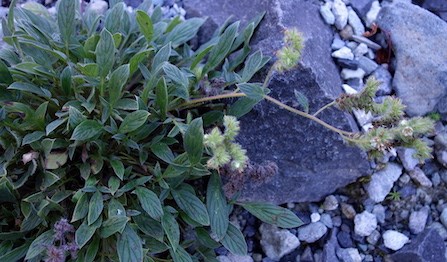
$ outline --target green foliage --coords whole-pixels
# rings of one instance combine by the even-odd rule
[[[219,29],[210,41],[195,49],[187,43],[194,38],[205,19],[195,18],[188,20],[162,20],[157,11],[146,13],[151,1],[145,1],[135,14],[128,12],[121,1],[110,1],[110,8],[103,17],[88,9],[82,14],[75,0],[61,0],[57,17],[52,17],[37,4],[31,10],[12,7],[7,21],[3,22],[4,39],[10,46],[0,51],[0,247],[0,261],[16,261],[24,258],[36,261],[51,257],[60,248],[55,241],[59,221],[70,221],[71,249],[60,254],[65,259],[83,261],[151,261],[156,258],[190,261],[205,260],[214,254],[213,248],[223,245],[235,254],[246,254],[247,248],[242,233],[228,221],[232,206],[223,193],[220,175],[214,170],[226,164],[242,172],[247,160],[245,152],[234,140],[240,129],[236,118],[224,115],[226,108],[220,104],[193,109],[185,106],[189,101],[206,96],[204,84],[224,81],[218,92],[239,88],[254,102],[241,109],[248,110],[269,92],[263,85],[247,82],[270,60],[259,51],[250,54],[249,42],[262,17],[258,16],[241,30],[238,22]],[[297,217],[270,205],[246,204],[248,210],[264,221],[286,227],[301,225]],[[183,235],[188,230],[198,233],[194,244]],[[200,191],[190,186],[198,180],[209,187]],[[227,155],[216,164],[211,164],[218,154]],[[233,106],[232,112],[241,114],[242,110]],[[224,126],[225,132],[221,133],[215,124]],[[203,133],[212,128],[211,134]]]

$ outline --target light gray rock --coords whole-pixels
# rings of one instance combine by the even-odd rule
[[[364,43],[360,43],[354,50],[353,52],[356,58],[359,58],[366,54],[368,51],[368,46]]]
[[[409,238],[405,235],[397,231],[393,230],[387,230],[387,231],[383,233],[382,237],[384,242],[385,247],[386,247],[392,250],[396,251],[402,248],[409,240]]]
[[[338,50],[345,46],[345,42],[341,39],[339,37],[335,37],[333,40],[332,44],[331,45],[331,49],[334,50]]]
[[[385,7],[383,7],[377,19],[377,23],[381,29],[389,32],[395,53],[396,59],[396,69],[393,81],[393,86],[398,96],[406,106],[406,113],[412,116],[418,116],[423,115],[434,110],[439,100],[447,95],[447,53],[447,37],[447,23],[428,11],[421,8],[416,5],[399,2]]]
[[[379,1],[374,1],[373,3],[372,1],[371,7],[366,16],[365,22],[367,27],[371,27],[372,23],[374,23],[381,9],[381,7]]]
[[[400,147],[397,151],[400,161],[401,159],[402,164],[406,171],[410,171],[414,170],[417,165],[419,164],[419,160],[415,157],[414,156],[416,152],[416,150],[409,148]]]
[[[430,209],[428,207],[424,207],[418,211],[412,211],[409,220],[409,225],[410,231],[414,234],[418,234],[422,232],[425,228],[425,227],[428,217]]]
[[[380,84],[378,88],[377,95],[380,96],[390,95],[392,92],[392,85],[391,80],[392,82],[392,77],[390,73],[387,68],[383,65],[381,65],[373,72],[372,76],[377,80],[381,83]]]
[[[360,68],[364,70],[366,75],[370,75],[372,73],[378,68],[378,64],[374,61],[369,58],[364,56],[360,56],[358,59],[359,65]]]
[[[365,75],[365,71],[363,69],[359,68],[355,70],[348,69],[344,68],[341,72],[341,77],[346,80],[349,79],[353,79],[358,78],[362,79]]]
[[[440,220],[441,222],[444,226],[445,227],[447,228],[447,208],[444,208],[442,212],[441,211]]]
[[[298,230],[298,237],[300,241],[303,241],[307,243],[313,243],[317,241],[325,235],[327,231],[327,228],[322,222],[318,221],[320,222],[311,223],[304,226],[299,227]]]
[[[363,36],[359,35],[353,35],[351,39],[359,43],[363,43],[367,45],[370,48],[374,50],[382,49],[380,48],[382,47],[378,44]],[[369,51],[371,51],[370,49]]]
[[[339,247],[339,244],[337,238],[338,229],[336,226],[334,229],[330,231],[329,236],[330,234],[329,240],[324,244],[322,256],[322,262],[338,261],[337,254],[336,256],[336,251]]]
[[[439,185],[441,182],[441,178],[438,172],[437,172],[433,174],[431,178],[432,183],[434,187],[440,186]]]
[[[359,249],[353,248],[348,248],[344,249],[342,248],[338,248],[336,251],[337,256],[341,262],[362,262],[362,259],[358,250]]]
[[[338,209],[339,203],[337,199],[334,195],[330,195],[326,197],[323,203],[322,208],[327,211],[330,211]]]
[[[375,205],[374,206],[372,212],[376,217],[377,221],[380,223],[384,223],[385,221],[385,207],[383,205],[377,204]]]
[[[314,223],[320,221],[321,217],[322,216],[318,213],[312,213],[310,217],[311,218],[311,222]]]
[[[358,91],[347,84],[343,84],[342,87],[346,94],[357,94],[358,92]],[[357,116],[356,116],[358,123],[359,121],[359,120]]]
[[[349,2],[352,2],[350,3],[352,7],[362,19],[365,17],[366,17],[367,12],[370,10],[373,0],[354,0]]]
[[[267,224],[262,224],[259,230],[262,236],[260,241],[262,248],[267,256],[271,259],[279,261],[284,255],[288,254],[297,248],[300,244],[299,239],[287,229],[278,229],[276,226]]]
[[[336,51],[332,52],[332,57],[342,59],[353,60],[354,58],[354,54],[353,54],[351,49],[347,47],[343,46],[343,47]]]
[[[403,248],[390,256],[393,261],[406,262],[414,261],[429,262],[444,262],[447,260],[445,256],[446,248],[445,244],[439,234],[434,230],[426,230],[418,235],[412,239],[411,243],[407,245]]]
[[[320,13],[324,21],[329,25],[333,25],[335,22],[335,17],[331,10],[332,4],[331,2],[326,2],[325,4],[320,7]]]
[[[378,230],[374,230],[366,239],[368,243],[370,243],[372,245],[376,245],[379,240],[381,236],[379,231]]]
[[[356,13],[352,8],[349,8],[348,11],[348,22],[352,27],[355,35],[363,35],[365,32],[365,28],[361,20]]]
[[[333,222],[331,216],[328,214],[325,213],[321,215],[321,219],[320,220],[327,228],[332,229],[334,225],[333,226]]]
[[[400,175],[402,174],[402,166],[395,163],[388,163],[385,168],[375,173],[371,177],[371,181],[365,185],[365,189],[371,199],[378,203],[384,200],[392,188],[394,184],[394,182],[398,180]]]
[[[436,157],[439,163],[443,165],[445,167],[447,167],[447,150],[437,150],[436,153]]]
[[[357,214],[353,206],[349,204],[345,203],[341,203],[341,209],[342,213],[346,218],[350,219],[354,219],[354,218],[356,215]]]
[[[243,256],[239,255],[235,255],[230,253],[228,255],[224,256],[218,256],[217,259],[220,262],[252,262],[254,261],[252,257],[248,255]]]
[[[365,236],[369,236],[377,227],[377,220],[375,215],[368,212],[369,211],[365,211],[361,213],[356,215],[354,221],[354,231],[357,235],[365,237]]]
[[[335,17],[335,25],[338,30],[342,30],[347,24],[348,20],[348,10],[345,4],[342,0],[334,0],[332,7],[332,11]]]
[[[415,183],[421,186],[426,187],[432,187],[432,183],[428,177],[425,174],[419,167],[416,167],[414,170],[409,172],[409,176],[412,178]]]
[[[447,231],[446,227],[442,224],[438,222],[434,222],[427,228],[436,230],[443,240],[446,241],[447,239]]]

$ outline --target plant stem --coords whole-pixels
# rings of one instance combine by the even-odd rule
[[[315,116],[316,116],[323,111],[328,108],[335,105],[336,103],[336,101],[332,101],[321,108],[316,112],[312,115]]]

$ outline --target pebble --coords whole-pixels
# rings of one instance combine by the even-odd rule
[[[364,70],[366,75],[370,75],[372,73],[378,68],[378,64],[374,61],[369,58],[364,56],[360,56],[358,59],[359,67]]]
[[[356,215],[354,221],[354,231],[357,235],[365,237],[365,236],[369,236],[377,227],[377,220],[375,215],[367,211],[365,211],[361,213]]]
[[[378,50],[382,48],[380,45],[363,36],[356,35],[352,35],[352,40],[353,40],[359,43],[363,43],[365,44],[370,48],[374,50]]]
[[[409,238],[405,235],[397,231],[393,230],[387,230],[387,231],[383,233],[382,237],[383,237],[385,247],[386,247],[392,250],[396,251],[402,248],[409,240]]]
[[[368,46],[366,44],[362,43],[358,44],[356,48],[355,48],[353,52],[355,56],[355,57],[359,58],[364,55],[367,54],[368,50]]]
[[[438,185],[441,183],[441,179],[439,173],[437,172],[433,174],[431,178],[432,183],[434,187],[440,186]]]
[[[424,207],[418,211],[412,211],[409,220],[409,228],[412,234],[418,234],[420,233],[425,229],[425,225],[426,225],[429,213],[429,209],[428,207]]]
[[[348,25],[339,32],[340,35],[343,40],[350,40],[352,37],[354,33],[352,27],[349,25]]]
[[[345,42],[341,39],[340,38],[340,37],[337,33],[334,37],[334,39],[331,45],[331,49],[334,50],[336,50],[340,49],[345,46]]]
[[[365,76],[365,72],[364,70],[359,68],[355,70],[348,69],[344,68],[346,69],[342,69],[341,74],[341,76],[344,80],[358,78],[362,78]]]
[[[298,237],[300,241],[303,241],[309,243],[313,243],[317,241],[326,234],[327,230],[326,226],[321,222],[319,221],[320,222],[311,223],[304,226],[299,227],[298,230]]]
[[[334,195],[330,195],[326,197],[323,203],[322,208],[327,211],[330,211],[338,209],[339,203],[337,199]]]
[[[348,24],[352,26],[354,33],[354,35],[363,35],[365,32],[365,28],[361,20],[356,13],[352,8],[349,8],[348,13]]]
[[[365,185],[365,189],[371,199],[378,203],[384,200],[392,188],[395,181],[397,181],[402,173],[402,166],[395,163],[388,163],[386,167],[383,169],[374,173],[371,177],[371,181]]]
[[[366,26],[371,27],[372,23],[375,22],[376,19],[381,8],[379,1],[374,1],[371,5],[371,7],[367,14],[366,13],[366,18],[365,20]]]
[[[345,46],[333,52],[332,53],[332,57],[336,58],[343,59],[353,60],[354,58],[354,53],[353,55],[352,50]]]
[[[414,156],[416,152],[416,150],[412,148],[399,147],[397,151],[399,158],[400,159],[405,170],[410,171],[414,170],[417,165],[419,164],[419,160],[415,157]]]
[[[220,262],[252,262],[254,261],[252,257],[248,255],[243,256],[239,255],[235,255],[231,253],[230,253],[226,256],[218,256],[217,259]]]
[[[409,175],[405,174],[404,174],[399,178],[399,182],[403,184],[404,185],[410,182],[411,179]]]
[[[386,214],[385,207],[382,205],[378,204],[374,206],[372,212],[376,217],[377,221],[382,224],[383,223],[385,222],[385,212]]]
[[[342,87],[346,94],[351,94],[349,95],[356,94],[359,92],[350,86],[346,84],[343,84]]]
[[[337,63],[343,68],[346,68],[354,70],[358,68],[359,66],[359,65],[358,61],[354,60],[344,59],[337,59]]]
[[[367,242],[373,245],[376,245],[379,240],[381,236],[379,231],[377,230],[375,230],[366,238]]]
[[[414,170],[409,172],[409,176],[412,178],[415,183],[424,187],[432,187],[433,184],[432,183],[428,177],[425,174],[419,167],[416,167]]]
[[[333,222],[330,215],[325,213],[326,214],[322,214],[321,217],[320,221],[328,228],[332,229],[334,227]]]
[[[366,16],[366,14],[369,10],[371,5],[372,0],[353,0],[355,1],[350,1],[353,8],[358,14],[362,18]]]
[[[334,0],[332,7],[332,11],[335,18],[335,25],[338,30],[342,30],[347,24],[348,20],[348,10],[345,4],[342,0]]]
[[[355,79],[348,79],[346,82],[347,84],[358,91],[361,91],[363,88],[364,84],[363,79],[357,78],[353,78]]]
[[[331,25],[333,25],[335,22],[335,17],[331,10],[332,3],[330,2],[326,2],[325,4],[320,7],[320,13],[324,20],[326,24]]]
[[[447,231],[446,227],[441,224],[442,223],[437,222],[433,222],[429,227],[437,231],[439,235],[443,238],[444,241],[447,240]]]
[[[359,249],[353,248],[348,248],[344,249],[342,248],[338,248],[336,251],[337,257],[341,260],[339,261],[354,262],[362,262],[362,259],[358,250]]]
[[[436,157],[439,163],[443,165],[445,167],[447,167],[447,150],[437,150],[436,153]]]
[[[341,210],[344,216],[349,219],[353,219],[356,215],[356,212],[352,205],[345,203],[341,203]]]
[[[441,222],[444,226],[445,227],[447,228],[447,207],[443,209],[440,216],[440,220]]]
[[[280,260],[284,255],[288,254],[297,248],[301,244],[297,237],[286,229],[280,229],[273,225],[266,224],[262,224],[259,230],[262,236],[260,242],[263,250],[268,257],[273,260]]]
[[[311,222],[314,223],[320,221],[321,217],[319,213],[312,213],[310,217],[311,218]]]
[[[338,242],[341,247],[344,248],[354,247],[354,245],[353,241],[349,232],[341,231],[339,233],[338,231],[337,238]]]
[[[370,111],[369,111],[366,113],[364,109],[354,109],[353,112],[356,118],[358,123],[360,126],[364,126],[370,124],[371,124],[373,117]]]

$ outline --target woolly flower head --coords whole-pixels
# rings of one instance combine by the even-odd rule
[[[216,127],[212,129],[212,130],[210,133],[205,135],[204,138],[204,144],[214,150],[215,149],[224,142],[224,138],[225,139],[219,128]]]
[[[277,52],[277,61],[275,64],[275,69],[281,72],[284,71],[289,70],[296,66],[301,56],[304,47],[303,40],[301,33],[294,28],[290,28],[285,30],[284,35],[284,47]]]
[[[237,118],[233,116],[224,116],[223,123],[224,121],[225,131],[225,138],[229,140],[230,141],[234,140],[234,138],[238,135],[240,130],[239,121],[237,121]]]

